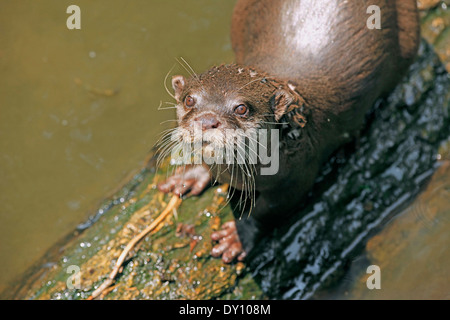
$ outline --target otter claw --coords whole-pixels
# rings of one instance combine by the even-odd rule
[[[159,190],[165,193],[171,192],[176,195],[180,197],[190,192],[191,195],[198,195],[204,191],[208,186],[211,180],[210,176],[209,171],[201,166],[191,166],[193,167],[181,168],[178,170],[176,174],[170,177],[164,182],[159,184],[158,187]]]
[[[211,234],[211,239],[214,241],[219,241],[219,243],[212,248],[211,255],[214,257],[218,257],[222,256],[222,261],[227,264],[232,262],[236,259],[239,261],[243,261],[246,255],[244,251],[237,232],[236,226],[234,221],[231,221],[224,224],[220,230]]]

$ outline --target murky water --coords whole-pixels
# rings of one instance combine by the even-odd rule
[[[173,73],[188,73],[175,61],[182,56],[195,70],[202,71],[210,65],[233,61],[233,56],[229,39],[229,21],[235,1],[209,0],[187,1],[76,1],[81,9],[81,30],[68,30],[66,26],[67,8],[72,1],[12,1],[0,0],[0,262],[0,291],[45,252],[54,243],[86,219],[92,209],[124,179],[139,168],[155,141],[159,132],[172,125],[173,109],[157,111],[160,102],[173,101],[164,88],[163,79],[174,65]]]
[[[450,239],[449,197],[450,189],[450,158],[447,154],[425,189],[415,201],[403,211],[367,243],[365,250],[361,255],[352,261],[350,269],[335,288],[327,288],[317,295],[316,299],[450,299],[448,266],[450,261],[448,250]],[[372,273],[367,271],[368,265],[375,265],[379,267],[378,288],[369,289],[367,283],[371,284],[375,280],[368,280]]]

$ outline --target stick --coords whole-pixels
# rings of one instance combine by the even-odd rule
[[[87,300],[92,300],[96,298],[107,288],[113,283],[115,278],[121,267],[126,257],[136,244],[163,221],[169,213],[180,205],[182,200],[177,196],[173,196],[168,204],[164,210],[150,225],[131,240],[124,249],[118,259],[112,271],[109,276],[102,284],[99,288],[97,288]]]

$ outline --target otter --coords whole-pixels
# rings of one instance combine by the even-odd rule
[[[217,242],[210,253],[215,257],[221,257],[225,263],[244,259],[261,236],[281,223],[299,207],[312,186],[321,166],[337,148],[355,137],[364,125],[365,116],[377,99],[387,95],[401,79],[416,56],[420,38],[416,0],[382,0],[360,1],[316,0],[239,0],[235,6],[232,18],[231,33],[232,46],[236,57],[235,63],[213,67],[202,74],[194,74],[188,79],[179,75],[172,78],[179,127],[189,134],[188,143],[194,143],[193,132],[194,123],[198,123],[208,142],[224,145],[228,143],[222,134],[228,129],[251,130],[279,130],[279,164],[277,174],[263,175],[257,170],[264,166],[260,162],[250,165],[214,165],[203,163],[189,164],[179,168],[174,175],[158,185],[159,190],[181,196],[186,194],[199,195],[214,180],[229,184],[239,197],[238,203],[250,197],[250,216],[225,223],[220,230],[212,234],[212,240]],[[372,29],[367,26],[368,8],[371,4],[380,7],[381,29]],[[203,151],[208,147],[203,139],[200,146]],[[237,219],[243,214],[234,214]]]

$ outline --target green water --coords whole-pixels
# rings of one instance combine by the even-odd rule
[[[175,59],[182,57],[199,73],[214,64],[231,62],[233,58],[229,37],[230,17],[235,1],[209,0],[184,1],[180,0],[160,1],[76,1],[81,10],[81,30],[70,30],[66,27],[67,9],[74,1],[12,1],[0,0],[0,262],[0,291],[46,252],[48,248],[86,219],[99,202],[116,188],[123,180],[142,166],[144,159],[156,140],[159,132],[172,125],[175,114],[173,109],[157,111],[160,102],[173,101],[164,88],[164,77],[175,66],[171,74],[188,74]]]

